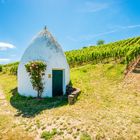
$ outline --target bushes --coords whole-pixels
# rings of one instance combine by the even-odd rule
[[[11,67],[10,70],[10,74],[15,75],[17,75],[18,66],[16,65],[15,65]]]
[[[13,75],[17,75],[17,73],[19,62],[13,62],[15,63],[11,63],[4,65],[3,64],[2,71],[4,73],[5,73]]]
[[[52,129],[51,133],[50,131],[44,131],[41,136],[41,138],[44,138],[46,140],[52,139],[54,135],[55,136],[57,133],[57,131],[56,128]]]

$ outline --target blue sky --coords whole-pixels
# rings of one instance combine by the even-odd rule
[[[96,44],[97,40],[101,39],[105,40],[106,43],[111,42],[118,40],[136,36],[140,36],[140,0],[0,0],[0,63],[7,63],[20,60],[21,57],[31,40],[33,36],[37,34],[46,25],[49,30],[55,37],[64,50],[69,50],[81,48],[81,47]]]

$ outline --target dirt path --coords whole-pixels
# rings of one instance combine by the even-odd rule
[[[0,115],[5,114],[10,114],[13,113],[9,110],[9,106],[7,101],[5,97],[1,87],[0,88]]]
[[[123,86],[124,88],[127,87],[135,92],[140,93],[140,61],[139,61],[135,68],[133,70],[128,73],[123,82]]]

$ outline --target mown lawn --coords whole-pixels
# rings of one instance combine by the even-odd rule
[[[14,140],[22,138],[23,139],[40,139],[41,137],[45,139],[78,139],[84,140],[97,139],[114,139],[118,140],[122,139],[131,140],[136,139],[140,139],[140,94],[135,92],[128,88],[123,88],[121,84],[124,76],[123,73],[126,65],[118,64],[104,64],[93,65],[89,64],[84,66],[71,69],[71,79],[73,86],[81,89],[81,93],[77,101],[74,105],[70,106],[67,103],[67,99],[65,96],[60,98],[48,98],[40,101],[30,98],[20,97],[16,91],[17,86],[16,77],[11,75],[0,74],[0,83],[6,96],[7,101],[9,102],[8,109],[11,110],[11,114],[8,114],[2,117],[0,115],[0,129],[1,139],[7,138],[8,139],[14,139]],[[4,117],[6,119],[2,121]]]

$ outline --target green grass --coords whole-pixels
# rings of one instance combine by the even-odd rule
[[[26,98],[18,95],[16,90],[17,86],[16,76],[9,75],[5,74],[0,74],[0,84],[2,87],[6,96],[6,98],[9,103],[7,110],[12,110],[10,111],[14,114],[8,115],[0,116],[0,130],[1,138],[4,138],[5,134],[2,132],[6,132],[12,129],[19,131],[19,137],[24,137],[30,135],[34,138],[39,139],[44,131],[44,137],[51,137],[51,139],[76,139],[84,138],[90,139],[90,137],[94,139],[125,139],[127,140],[140,139],[140,134],[139,130],[140,126],[140,105],[139,103],[140,99],[140,95],[136,91],[132,91],[129,87],[125,88],[122,88],[121,83],[124,77],[123,73],[126,66],[122,64],[117,64],[111,63],[109,64],[103,64],[93,65],[91,64],[71,69],[71,77],[72,83],[75,87],[80,88],[82,92],[78,98],[77,102],[73,106],[68,105],[66,97],[58,98],[49,98],[42,100],[37,100],[33,98]],[[51,136],[53,128],[57,128],[57,132],[62,132]],[[15,136],[11,131],[7,136],[11,137]],[[16,136],[14,140],[18,139]]]
[[[91,140],[90,134],[89,136],[87,133],[83,133],[82,135],[81,133],[80,140]]]
[[[41,100],[37,100],[39,99],[29,97],[29,98],[24,97],[20,96],[17,92],[15,95],[11,97],[10,101],[11,105],[17,109],[18,111],[17,115],[21,115],[25,117],[32,117],[38,114],[44,110],[48,109],[48,110],[53,108],[57,108],[67,104],[67,98],[66,96],[60,97],[50,98],[46,98]]]
[[[52,139],[57,133],[57,131],[54,127],[54,129],[52,129],[51,133],[50,131],[46,131],[42,132],[41,137],[42,138],[44,138],[46,140]]]

